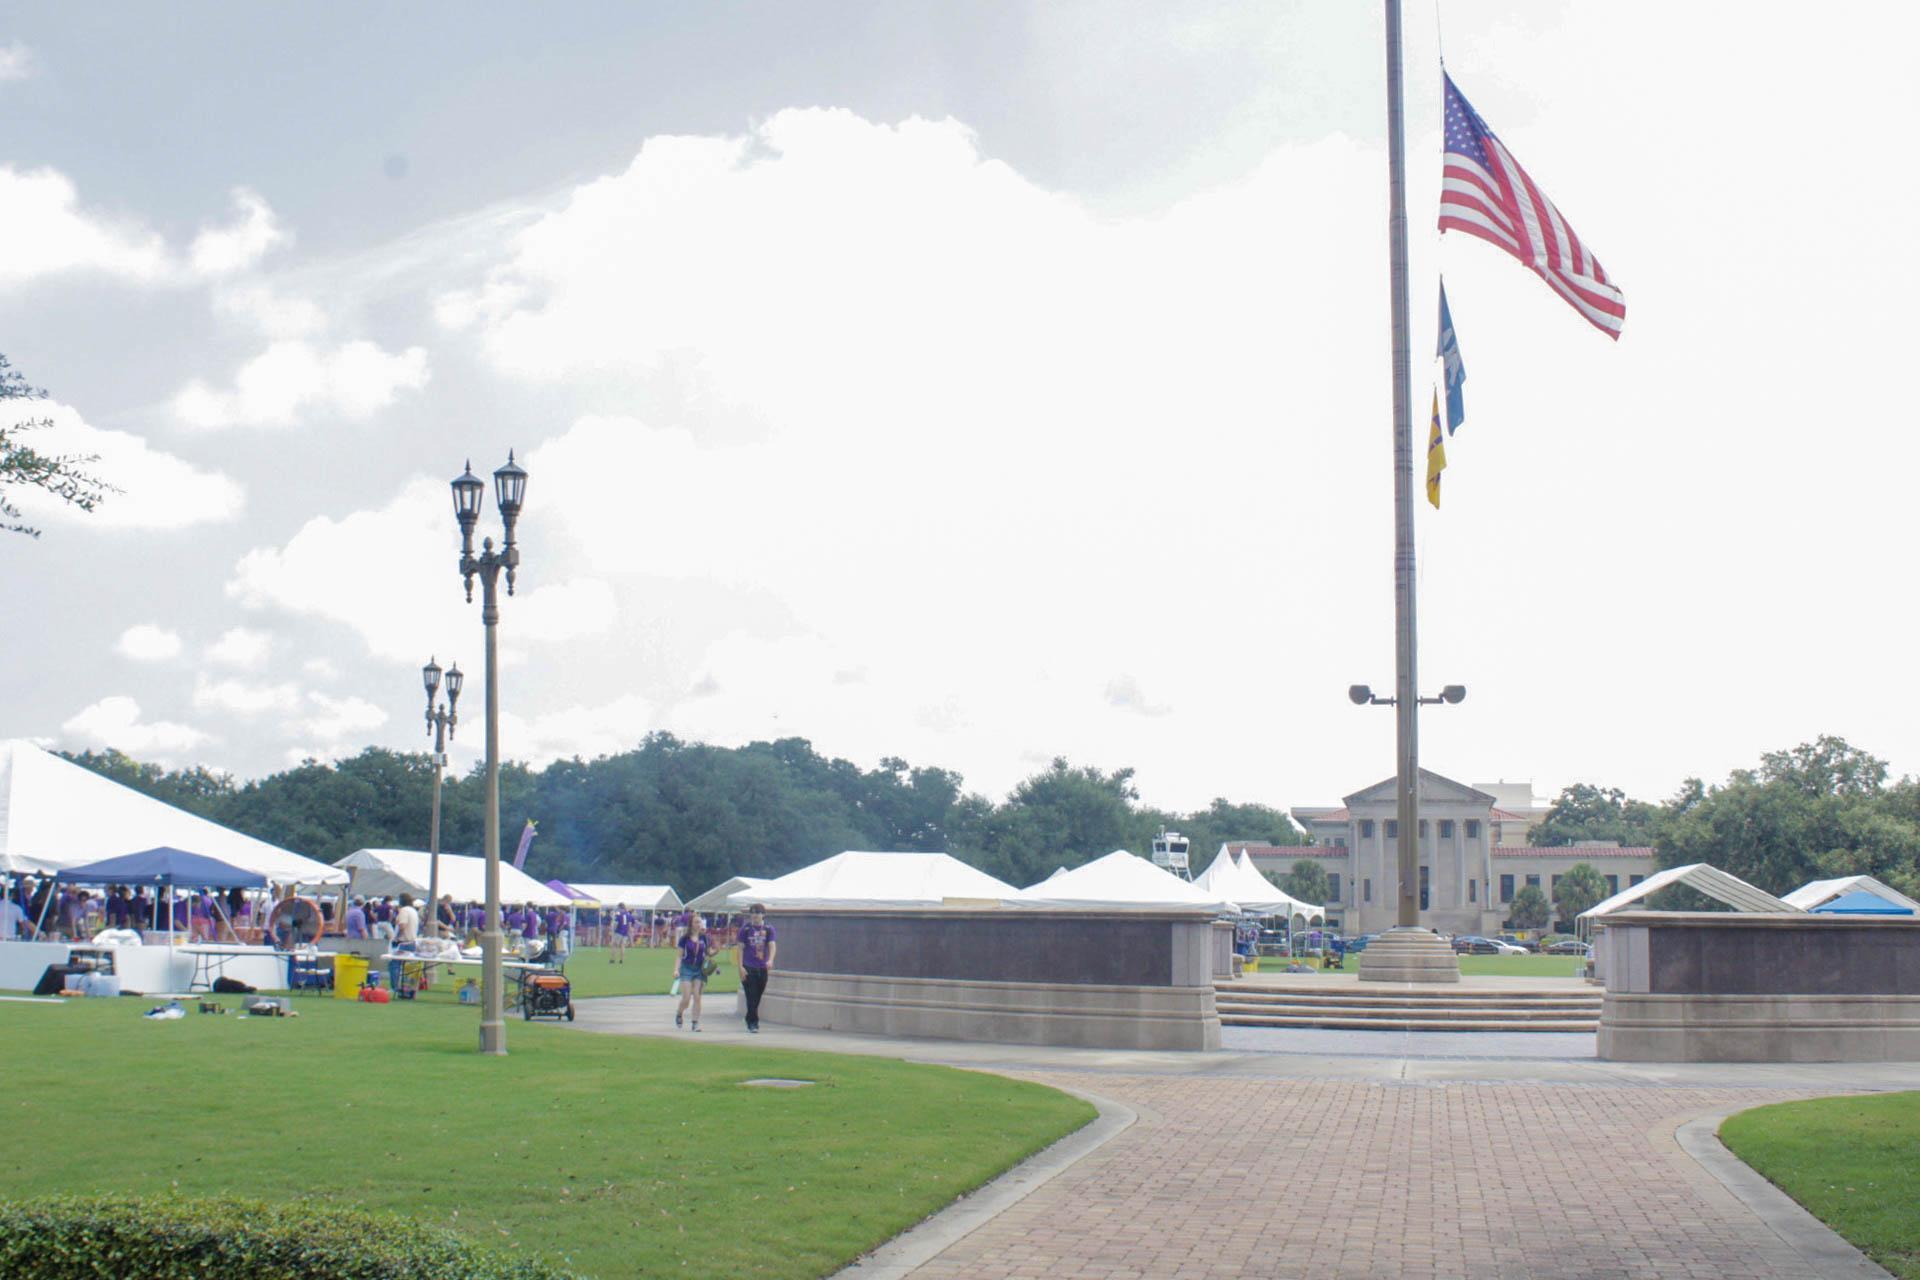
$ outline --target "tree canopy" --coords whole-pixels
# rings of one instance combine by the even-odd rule
[[[0,403],[0,432],[0,531],[22,533],[35,538],[40,531],[21,522],[22,514],[8,496],[16,485],[37,488],[82,511],[92,512],[107,494],[117,490],[85,469],[98,460],[97,455],[67,455],[42,453],[22,437],[54,425],[46,416],[14,418],[15,402],[43,401],[48,393],[34,386],[0,353]]]

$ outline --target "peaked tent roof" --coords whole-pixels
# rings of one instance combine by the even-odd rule
[[[1188,909],[1213,914],[1238,909],[1232,902],[1188,882],[1149,861],[1125,850],[1117,850],[1072,870],[1058,870],[1044,880],[1017,892],[1007,901],[1022,906],[1094,906],[1124,910]]]
[[[1245,912],[1256,915],[1301,915],[1310,919],[1316,915],[1324,916],[1324,908],[1301,902],[1277,888],[1252,863],[1244,852],[1237,857],[1228,845],[1223,845],[1211,864],[1193,883],[1194,887],[1237,904]]]
[[[1663,870],[1597,904],[1579,915],[1578,919],[1608,915],[1673,884],[1684,884],[1706,895],[1744,912],[1773,912],[1796,913],[1801,909],[1709,864],[1699,863]]]
[[[668,885],[596,884],[568,882],[570,888],[601,906],[610,907],[624,906],[635,909],[658,910],[678,910],[684,905],[676,892]]]
[[[1815,910],[1825,903],[1855,892],[1866,892],[1899,906],[1905,906],[1920,915],[1920,903],[1869,875],[1861,875],[1813,881],[1783,896],[1784,902],[1804,910]]]
[[[728,900],[734,893],[749,893],[770,882],[770,878],[736,876],[728,879],[686,902],[685,907],[691,911],[729,912],[737,909],[730,905]]]
[[[372,896],[389,896],[404,893],[422,897],[428,893],[431,876],[431,853],[422,850],[360,849],[339,860],[335,865],[352,873],[352,892]],[[439,889],[458,903],[485,901],[485,858],[444,853],[439,854]],[[541,906],[568,906],[572,900],[555,892],[502,859],[500,867],[500,902]]]
[[[1859,890],[1841,896],[1812,909],[1814,913],[1857,915],[1911,916],[1915,914],[1913,909],[1890,901],[1878,895],[1863,890]]]
[[[268,884],[265,876],[211,857],[169,847],[159,847],[64,869],[54,878],[60,882],[86,884],[150,884],[191,888],[260,888]]]
[[[328,865],[250,837],[147,796],[21,739],[0,742],[0,871],[44,871],[93,862],[160,845],[189,850],[255,873],[274,883],[343,884],[345,875]]]
[[[772,906],[841,907],[935,906],[954,900],[998,902],[1018,894],[1015,888],[944,853],[845,851],[763,884],[749,894],[734,894],[729,902],[737,908],[754,899]]]

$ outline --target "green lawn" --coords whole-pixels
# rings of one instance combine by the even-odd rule
[[[583,948],[571,954],[565,967],[576,1000],[604,996],[666,994],[676,971],[678,952],[672,948],[629,948],[622,963],[611,964],[607,948]],[[420,997],[425,1001],[437,1003],[453,1002],[460,980],[481,977],[479,963],[435,967],[434,986]],[[739,989],[732,948],[718,954],[721,966],[707,987],[708,996],[732,995]]]
[[[328,999],[297,999],[295,1020],[200,1016],[156,1024],[141,1017],[149,1002],[129,999],[0,1005],[0,1079],[41,1082],[1,1102],[8,1139],[0,1156],[0,1196],[109,1191],[309,1195],[407,1213],[508,1249],[535,1251],[598,1278],[669,1275],[812,1277],[826,1274],[1093,1117],[1086,1103],[1042,1087],[988,1075],[867,1057],[710,1047],[683,1040],[620,1037],[512,1020],[506,1059],[479,1057],[475,1011],[434,1002],[380,1006]],[[790,1090],[741,1087],[756,1075],[815,1079],[814,1087]]]
[[[1789,1194],[1822,1221],[1896,1276],[1920,1279],[1920,1091],[1872,1096],[1819,1099],[1759,1107],[1728,1118],[1719,1132],[1723,1141],[1736,1155]]]
[[[1585,961],[1581,957],[1529,954],[1525,955],[1463,955],[1459,957],[1461,974],[1525,977],[1562,977],[1579,976],[1585,972]]]

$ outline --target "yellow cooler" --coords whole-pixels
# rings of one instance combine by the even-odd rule
[[[364,983],[369,970],[369,962],[365,957],[337,952],[333,957],[334,988],[333,993],[335,999],[356,1000],[361,987]]]

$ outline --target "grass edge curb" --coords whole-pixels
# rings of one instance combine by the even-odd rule
[[[1719,1138],[1720,1125],[1737,1112],[1723,1111],[1686,1121],[1674,1131],[1678,1147],[1755,1215],[1764,1226],[1807,1262],[1812,1277],[1853,1277],[1893,1280],[1890,1274],[1789,1195],[1739,1158]]]
[[[899,1280],[1021,1201],[1131,1127],[1139,1118],[1135,1108],[1105,1096],[1052,1083],[1048,1087],[1081,1099],[1096,1107],[1096,1118],[1039,1151],[832,1274],[827,1280]]]

